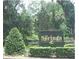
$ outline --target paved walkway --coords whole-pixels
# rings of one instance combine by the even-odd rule
[[[4,56],[4,58],[3,59],[70,59],[70,58],[35,58],[35,57],[22,57],[22,56],[15,56],[14,58],[13,56]],[[71,59],[72,59],[72,58]]]

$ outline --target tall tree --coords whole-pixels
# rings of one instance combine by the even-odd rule
[[[41,3],[41,9],[38,13],[37,16],[38,20],[38,24],[39,30],[47,30],[49,25],[48,26],[49,19],[49,15],[48,15],[44,5],[45,3],[43,0]]]
[[[10,0],[12,1],[8,0],[4,0],[3,3],[4,7],[3,5],[3,10],[4,24],[3,22],[4,26],[3,24],[4,28],[4,40],[7,35],[8,35],[11,28],[16,27],[19,29],[23,36],[23,37],[25,41],[25,36],[30,35],[31,35],[32,31],[32,20],[29,14],[26,10],[24,5],[23,5],[22,1],[18,0]],[[20,10],[17,10],[21,8],[22,10],[21,9],[20,13],[17,12]],[[4,42],[5,44],[5,39]]]
[[[67,33],[68,31],[69,35],[74,35],[74,31],[75,25],[74,27],[75,23],[75,14],[74,10],[75,12],[74,8],[74,4],[69,0],[65,1],[67,0],[57,0],[57,1],[63,8],[65,14],[66,22],[67,23],[65,23],[68,28],[67,31],[68,29]]]
[[[60,29],[60,24],[64,22],[65,20],[64,12],[62,6],[60,4],[52,2],[51,2],[47,4],[47,9],[49,16],[50,14],[51,25],[51,29],[53,27],[57,29]]]
[[[14,25],[14,22],[17,18],[17,11],[16,7],[19,6],[20,2],[20,0],[10,0],[12,1],[8,0],[3,0],[3,20],[4,18],[3,25],[3,29],[4,27],[3,32],[4,38],[7,36],[10,30]]]
[[[18,17],[19,17],[19,20],[17,21],[18,25],[17,25],[19,29],[23,35],[24,41],[26,44],[27,40],[27,36],[31,36],[32,35],[33,27],[33,23],[32,18],[26,10],[25,7],[23,10]]]
[[[49,2],[51,3],[45,3],[45,1],[42,1],[41,6],[41,10],[37,13],[37,17],[39,30],[48,30],[52,29],[50,30],[56,29],[60,29],[60,26],[65,20],[64,12],[61,5],[57,3],[51,2],[53,3]]]

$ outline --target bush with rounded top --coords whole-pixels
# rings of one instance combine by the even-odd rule
[[[9,55],[19,54],[23,54],[25,51],[25,46],[22,35],[16,27],[14,28],[12,28],[10,32],[9,31],[9,35],[6,37],[5,46],[5,53]]]

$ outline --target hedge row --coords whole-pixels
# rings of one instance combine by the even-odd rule
[[[41,47],[32,48],[34,47],[30,48],[30,56],[41,57],[50,57],[52,49],[49,47],[43,47],[45,48]]]
[[[75,54],[75,52],[74,47],[56,47],[56,56],[59,57],[70,57],[74,58]]]
[[[58,47],[54,48],[48,47],[38,47],[34,48],[30,48],[30,56],[39,57],[49,57],[53,56],[54,53],[56,56],[57,57],[69,57],[74,58],[74,53],[75,55],[74,51],[75,53],[74,48],[75,47]]]

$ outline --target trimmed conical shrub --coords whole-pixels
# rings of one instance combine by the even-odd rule
[[[20,54],[20,55],[24,53],[25,51],[25,47],[22,35],[16,27],[14,29],[13,27],[9,33],[10,34],[6,37],[5,46],[5,53],[9,55],[11,55]]]

